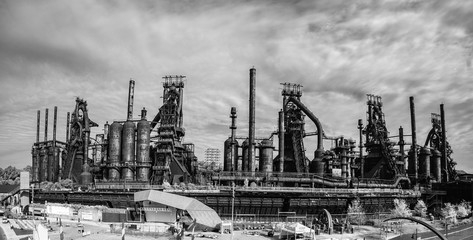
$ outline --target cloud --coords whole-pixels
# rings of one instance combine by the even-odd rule
[[[0,87],[4,92],[0,97],[0,143],[3,163],[21,166],[31,163],[30,149],[35,137],[36,109],[59,107],[59,136],[65,136],[65,113],[73,110],[75,97],[79,96],[88,101],[90,118],[102,126],[106,121],[123,120],[126,114],[128,79],[135,78],[135,118],[142,107],[147,107],[149,119],[155,115],[162,102],[161,76],[170,74],[187,75],[184,99],[184,123],[186,130],[186,142],[194,142],[200,160],[206,147],[216,147],[222,149],[224,140],[229,136],[229,108],[236,105],[238,112],[238,135],[246,135],[248,127],[248,69],[254,65],[257,70],[257,136],[268,136],[277,126],[277,113],[281,107],[280,83],[287,82],[298,83],[304,86],[302,100],[321,121],[327,134],[357,138],[357,119],[366,117],[365,94],[371,93],[383,96],[387,125],[393,135],[402,124],[406,132],[410,132],[408,96],[416,96],[419,137],[425,136],[430,128],[430,112],[438,111],[438,104],[445,102],[448,115],[449,140],[454,149],[458,167],[473,171],[473,167],[467,157],[471,152],[464,143],[472,140],[468,133],[471,129],[470,117],[473,112],[471,105],[471,54],[473,50],[470,3],[462,1],[367,1],[269,1],[168,1],[104,2],[88,1],[75,2],[47,1],[41,3],[8,1],[0,3],[0,68],[1,76]],[[307,139],[306,147],[310,153],[315,145],[314,139]],[[309,121],[306,125],[309,132],[316,129]],[[92,134],[100,133],[102,127],[93,129]]]

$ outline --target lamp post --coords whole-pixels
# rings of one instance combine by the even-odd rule
[[[235,191],[235,184],[236,183],[232,182],[232,204],[231,221],[231,239],[233,240],[234,232],[233,234],[234,228],[234,207]]]

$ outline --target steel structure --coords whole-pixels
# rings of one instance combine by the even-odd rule
[[[98,124],[88,118],[87,102],[80,98],[76,98],[76,105],[74,110],[71,115],[69,134],[71,135],[67,141],[67,148],[66,157],[62,165],[63,178],[71,179],[75,182],[79,182],[86,185],[92,183],[92,176],[90,172],[90,166],[93,165],[92,159],[89,158],[90,130],[93,126],[97,128]]]
[[[399,159],[395,153],[394,147],[396,143],[389,140],[389,133],[386,126],[385,116],[382,109],[383,105],[381,97],[369,94],[367,96],[368,101],[367,102],[368,107],[367,116],[367,124],[363,132],[364,132],[366,139],[365,147],[368,154],[364,159],[364,178],[388,179],[392,179],[398,176],[405,174],[404,161],[399,161]]]
[[[183,125],[183,93],[185,76],[174,76],[165,76],[163,84],[163,104],[151,124],[151,129],[158,125],[157,130],[158,135],[153,140],[155,144],[152,149],[154,153],[153,158],[154,158],[151,176],[151,182],[156,183],[160,183],[167,182],[171,183],[190,182],[194,180],[196,164],[193,152],[189,144],[186,148],[182,143],[185,132]]]

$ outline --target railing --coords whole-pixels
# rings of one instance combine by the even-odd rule
[[[348,180],[341,177],[324,174],[324,176],[321,176],[314,173],[290,173],[270,172],[272,173],[264,172],[240,172],[223,171],[216,173],[212,176],[216,178],[221,177],[238,177],[242,178],[245,177],[251,179],[260,178],[261,181],[264,178],[299,178],[297,179],[306,178],[320,179],[328,182],[345,182]],[[380,184],[391,184],[395,183],[396,179],[389,180],[385,179],[361,178],[351,178],[351,181],[355,187],[357,183]]]

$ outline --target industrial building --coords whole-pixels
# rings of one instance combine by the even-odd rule
[[[76,106],[70,118],[68,113],[66,141],[62,142],[56,140],[55,131],[52,140],[39,141],[40,114],[38,110],[37,139],[33,146],[32,154],[35,183],[71,178],[74,184],[90,190],[86,192],[62,191],[35,191],[35,201],[95,204],[121,208],[132,207],[134,192],[149,189],[169,191],[163,187],[166,183],[175,185],[192,183],[196,187],[202,186],[199,191],[175,191],[180,195],[194,198],[209,206],[221,216],[231,214],[231,201],[235,201],[235,211],[240,214],[256,214],[264,216],[273,216],[284,211],[291,211],[300,214],[314,214],[323,208],[333,212],[345,212],[352,199],[359,198],[368,211],[390,207],[394,198],[405,198],[409,203],[423,197],[431,207],[439,206],[446,197],[445,184],[456,180],[455,163],[451,156],[452,150],[447,140],[444,105],[440,105],[440,112],[432,114],[432,128],[423,144],[418,144],[414,97],[405,100],[410,109],[412,133],[405,134],[403,128],[399,128],[397,136],[391,136],[386,126],[382,96],[367,94],[366,120],[359,119],[358,124],[353,126],[359,130],[358,141],[340,136],[327,136],[323,128],[323,116],[316,116],[304,102],[302,85],[282,82],[281,101],[282,108],[275,123],[278,130],[265,137],[256,137],[256,69],[252,67],[249,71],[249,129],[247,135],[237,135],[237,107],[230,106],[229,139],[223,139],[223,171],[217,171],[209,175],[199,172],[193,144],[183,142],[186,131],[183,125],[184,76],[164,76],[163,81],[163,103],[150,122],[147,117],[147,110],[143,107],[140,119],[133,119],[133,106],[135,82],[130,79],[126,120],[104,123],[104,132],[94,137],[90,136],[90,128],[100,125],[88,118],[87,102],[80,98],[76,98]],[[316,149],[313,154],[306,151],[304,139],[311,136],[316,136]],[[315,124],[316,132],[306,132],[305,123]],[[333,148],[324,149],[324,141],[331,141]],[[275,135],[278,139],[277,144],[272,140]],[[205,188],[209,185],[216,186],[211,189]],[[410,145],[405,141],[410,136]]]

